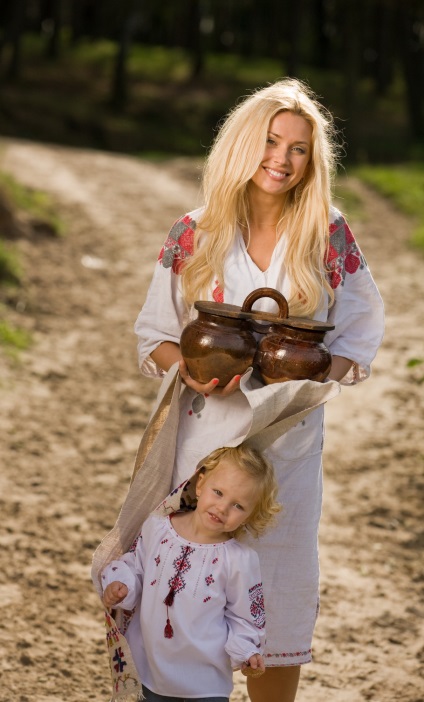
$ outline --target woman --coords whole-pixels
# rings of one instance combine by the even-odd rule
[[[174,224],[161,251],[146,301],[136,323],[140,366],[143,374],[160,377],[176,362],[188,391],[182,394],[174,476],[174,486],[188,478],[203,454],[232,438],[243,408],[238,375],[223,388],[217,387],[219,379],[213,377],[206,385],[193,381],[181,356],[178,342],[183,328],[195,315],[192,304],[200,298],[241,305],[249,292],[262,286],[278,289],[289,301],[290,314],[331,322],[336,327],[324,339],[333,356],[329,378],[347,385],[366,379],[383,334],[383,304],[365,261],[342,214],[331,205],[331,186],[336,150],[332,121],[310,90],[296,79],[285,79],[255,92],[234,108],[220,130],[206,162],[204,174],[204,207],[185,215]],[[263,577],[267,623],[266,672],[261,678],[247,680],[251,702],[294,702],[301,665],[311,661],[311,641],[318,608],[319,573],[317,539],[322,497],[323,410],[321,406],[277,441],[266,452],[275,469],[284,510],[275,529],[250,544],[259,554]],[[275,303],[264,298],[257,307],[271,312]]]

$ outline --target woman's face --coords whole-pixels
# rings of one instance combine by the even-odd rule
[[[289,111],[279,113],[270,121],[264,155],[260,165],[250,182],[262,192],[279,197],[283,196],[300,182],[311,159],[312,151],[312,129],[309,123],[302,117]]]

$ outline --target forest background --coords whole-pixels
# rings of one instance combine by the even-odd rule
[[[424,673],[424,575],[422,570],[424,465],[423,429],[424,329],[422,324],[424,223],[424,0],[160,0],[0,0],[0,511],[0,604],[7,614],[0,631],[3,676],[0,702],[78,702],[108,699],[107,663],[98,601],[88,577],[92,551],[113,524],[125,494],[135,452],[158,387],[138,373],[132,325],[145,294],[156,257],[172,221],[197,202],[202,163],[221,119],[236,101],[258,87],[288,74],[306,81],[334,115],[344,153],[336,184],[336,204],[347,214],[383,295],[388,329],[369,382],[345,392],[327,409],[326,492],[321,535],[322,609],[317,626],[313,665],[302,673],[301,702],[393,702],[421,702]],[[240,675],[231,701],[247,702],[245,683]]]

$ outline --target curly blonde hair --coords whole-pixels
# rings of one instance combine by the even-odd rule
[[[206,475],[218,467],[223,458],[227,458],[236,464],[239,469],[254,479],[257,484],[257,502],[246,523],[232,533],[233,538],[239,538],[246,530],[256,537],[260,536],[268,527],[272,526],[276,514],[281,511],[281,506],[276,500],[278,488],[272,464],[257,450],[241,443],[238,447],[223,447],[212,452],[202,463],[201,471]]]
[[[206,299],[213,277],[216,276],[224,289],[224,261],[234,240],[237,225],[247,227],[249,219],[249,202],[248,183],[257,170],[263,158],[270,121],[280,112],[289,111],[304,118],[312,127],[311,159],[302,181],[288,193],[277,228],[280,234],[284,230],[287,241],[285,264],[291,283],[290,314],[312,316],[322,303],[322,290],[327,291],[331,305],[335,297],[327,278],[324,262],[329,242],[329,212],[331,204],[331,186],[336,167],[338,146],[332,116],[319,102],[316,96],[307,85],[296,79],[288,78],[276,82],[247,96],[228,114],[218,133],[205,164],[203,178],[204,210],[197,224],[194,253],[187,261],[182,273],[183,294],[186,301],[190,306],[198,299]]]

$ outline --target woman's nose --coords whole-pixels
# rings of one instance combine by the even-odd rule
[[[274,159],[275,163],[280,165],[284,165],[287,161],[288,157],[288,151],[284,148],[285,149],[282,148],[275,154]]]

